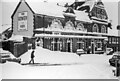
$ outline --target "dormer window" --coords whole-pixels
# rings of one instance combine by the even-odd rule
[[[55,29],[53,28],[57,29],[55,28],[59,29],[63,29],[62,24],[60,21],[61,20],[55,19],[52,21],[52,25],[51,23],[50,28]]]
[[[98,26],[99,25],[95,24],[93,26],[93,32],[98,32]]]
[[[81,23],[78,24],[76,29],[79,30],[84,31],[85,29],[84,30],[84,25]]]
[[[65,26],[65,29],[74,30],[74,24],[70,21],[68,21]]]
[[[71,7],[67,7],[69,8],[64,12],[66,13],[70,13],[75,14],[73,9]]]

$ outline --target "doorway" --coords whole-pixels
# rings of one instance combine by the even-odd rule
[[[68,42],[68,52],[71,52],[70,46],[70,42]]]
[[[91,53],[94,54],[95,52],[95,46],[93,42],[91,45]]]

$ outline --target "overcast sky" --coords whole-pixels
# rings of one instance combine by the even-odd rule
[[[7,25],[11,25],[11,16],[20,0],[2,0],[2,2],[0,2],[0,13],[1,11],[0,16],[0,32],[2,29],[1,30],[3,24],[5,27],[6,23]],[[110,30],[109,28],[109,34],[115,35],[119,34],[118,33],[116,29],[117,24],[118,26],[118,1],[120,0],[102,0],[105,6],[109,19],[112,20],[112,26],[113,24],[112,28],[114,29]],[[49,2],[69,2],[67,1],[72,2],[73,2],[76,0],[46,0]],[[39,2],[40,1],[44,1],[42,0],[25,0],[28,1],[33,1],[31,2],[35,1]]]

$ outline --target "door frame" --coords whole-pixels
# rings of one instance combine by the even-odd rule
[[[91,44],[91,53],[94,54],[95,54],[95,42],[92,41]],[[94,47],[92,47],[93,44]]]

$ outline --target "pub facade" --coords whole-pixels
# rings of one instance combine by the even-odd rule
[[[34,42],[38,45],[42,47],[53,51],[72,52],[76,52],[77,49],[82,49],[86,52],[89,46],[91,48],[91,52],[92,54],[96,53],[100,53],[104,52],[106,47],[107,47],[108,35],[108,28],[111,28],[111,24],[108,18],[106,10],[105,10],[103,2],[100,0],[90,0],[80,1],[76,1],[72,4],[68,5],[67,2],[65,6],[58,4],[60,3],[44,2],[27,2],[24,0],[20,0],[20,1],[16,8],[11,17],[12,19],[12,25],[13,35],[22,35],[23,37],[27,37],[31,38],[29,40],[34,38],[35,40]]]

